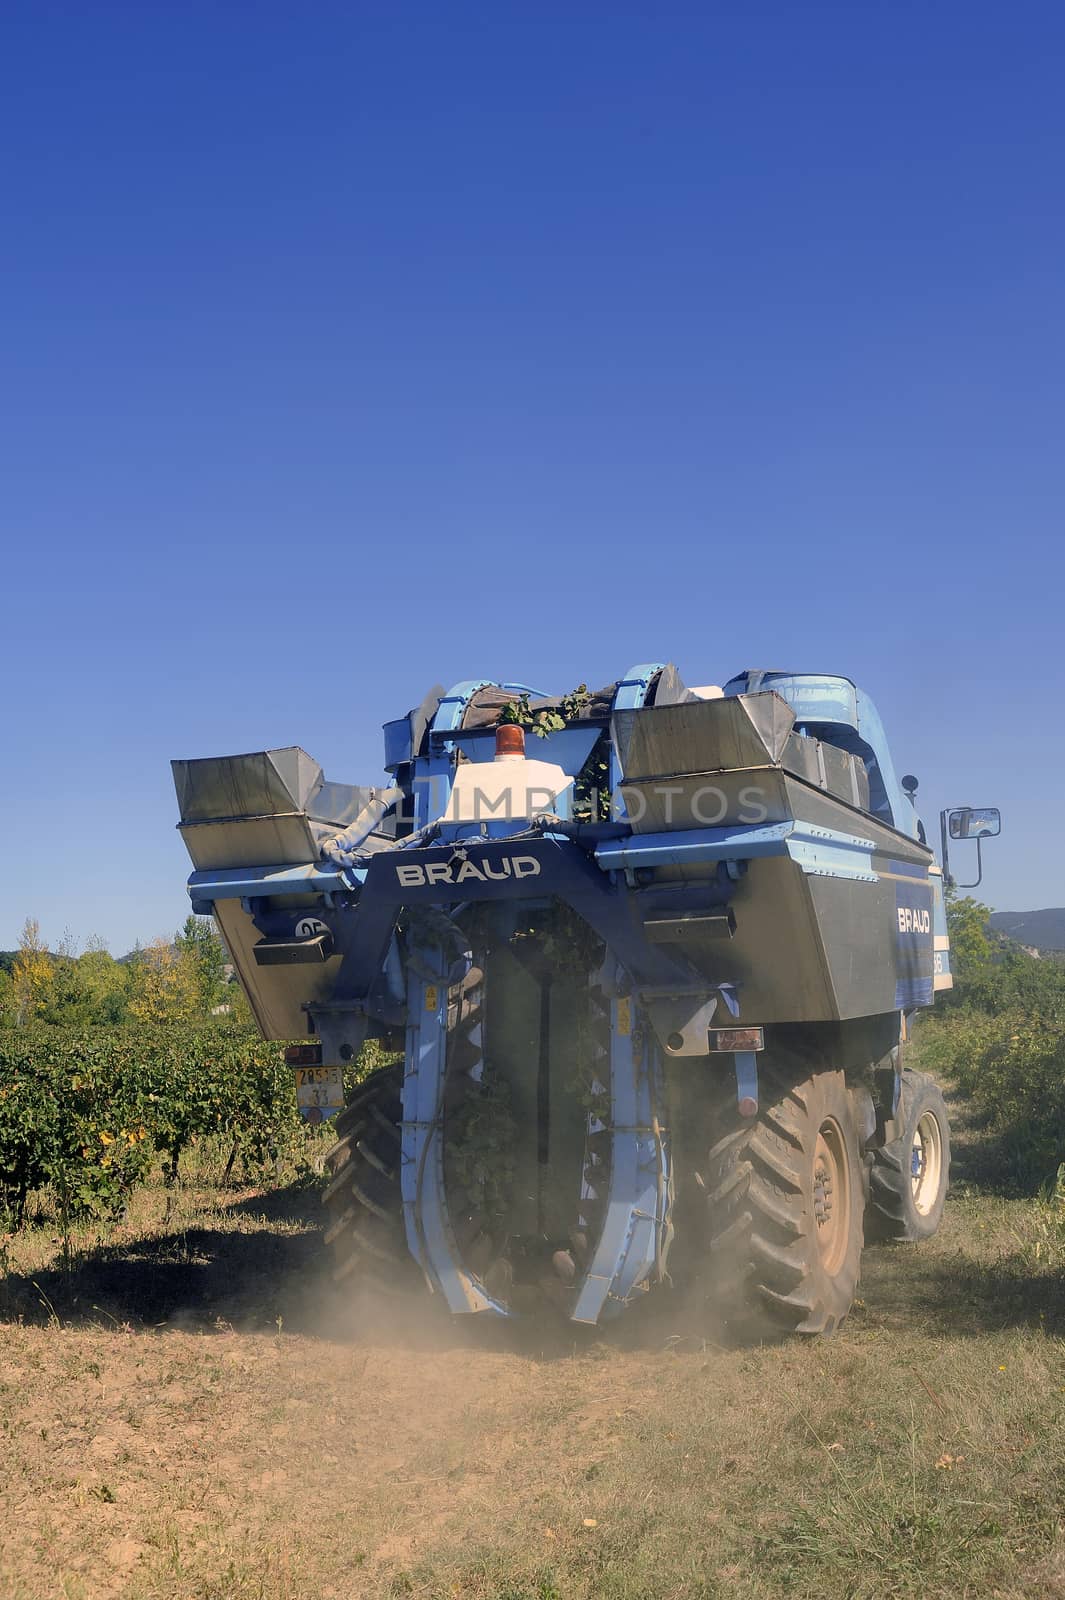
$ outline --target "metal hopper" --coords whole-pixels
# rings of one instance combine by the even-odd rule
[[[931,993],[933,966],[931,854],[916,838],[870,814],[870,780],[865,757],[797,728],[795,710],[779,694],[769,691],[615,713],[614,734],[625,776],[621,788],[633,839],[599,852],[604,864],[653,868],[657,882],[688,885],[693,901],[714,882],[727,912],[712,943],[678,919],[672,936],[695,965],[715,979],[734,985],[741,1017],[760,1023],[834,1021],[891,1010],[912,992]],[[902,902],[916,910],[920,935],[900,944],[897,911]],[[642,836],[656,836],[650,850],[640,850]]]
[[[247,907],[248,896],[213,897],[211,905],[259,1025],[268,1037],[295,1038],[307,1032],[306,1003],[328,998],[340,965],[331,937],[317,914],[321,904],[316,867],[323,845],[341,833],[366,852],[390,842],[395,829],[386,821],[401,792],[394,788],[345,785],[326,781],[321,766],[299,746],[220,757],[172,761],[180,817],[179,829],[197,871],[214,871],[233,884],[245,869],[285,868],[284,886],[275,899],[283,908],[280,932],[264,938]],[[273,901],[268,873],[257,889],[261,915]],[[305,867],[306,891],[299,893],[298,868]]]

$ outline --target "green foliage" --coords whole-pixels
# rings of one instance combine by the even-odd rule
[[[946,911],[951,950],[951,962],[956,982],[965,982],[982,972],[990,965],[994,948],[987,930],[991,913],[989,908],[970,896],[958,897],[954,891],[948,889]]]
[[[15,985],[10,970],[0,967],[0,1030],[14,1025],[17,1017],[18,1005]]]
[[[497,1226],[505,1219],[511,1205],[517,1130],[508,1085],[486,1065],[481,1081],[470,1083],[464,1098],[449,1120],[446,1158],[449,1178],[465,1189],[472,1209]]]
[[[1014,944],[990,945],[986,960],[977,945],[970,946],[970,959],[959,964],[952,1004],[919,1024],[918,1043],[922,1065],[957,1085],[987,1128],[997,1135],[1000,1175],[1012,1186],[1032,1192],[1065,1160],[1065,969],[1060,964],[1034,958]],[[971,933],[976,916],[967,909],[963,913]]]
[[[517,700],[509,703],[503,707],[499,719],[501,723],[516,724],[531,731],[536,737],[545,738],[551,733],[566,728],[566,719],[556,711],[549,709],[532,710],[529,693],[522,693]]]
[[[189,960],[197,976],[203,1009],[208,1012],[225,1001],[225,978],[226,952],[211,918],[198,917],[190,913],[176,942],[179,952]]]
[[[1022,1253],[1033,1273],[1049,1269],[1061,1273],[1065,1268],[1065,1162],[1043,1186],[1038,1197],[1034,1216],[1030,1219],[1028,1235],[1022,1244]]]
[[[565,901],[553,899],[549,906],[535,909],[521,917],[509,941],[516,948],[523,946],[536,953],[539,965],[555,980],[576,975],[581,982],[591,969],[600,965],[604,955],[604,943],[586,921]]]
[[[76,957],[68,950],[62,950],[53,957],[51,986],[38,1014],[39,1020],[57,1026],[118,1025],[126,1019],[132,976],[131,969],[116,962],[102,945],[92,942],[82,955]]]
[[[37,919],[26,918],[22,931],[19,948],[12,969],[15,999],[15,1021],[19,1026],[40,1017],[49,1003],[53,986],[54,963],[46,943],[42,940]]]
[[[349,1099],[354,1089],[374,1073],[403,1059],[402,1036],[397,1047],[380,1038],[368,1038],[363,1044],[357,1057],[344,1068],[344,1083],[346,1095]]]
[[[980,967],[968,977],[957,980],[953,998],[956,1006],[996,1016],[1004,1012],[1022,1010],[1043,1019],[1065,1021],[1065,968],[1058,963],[1033,957],[1016,945],[1004,944],[993,962]]]
[[[1010,1005],[991,1014],[975,1008],[962,1009],[923,1025],[920,1035],[921,1059],[933,1073],[952,1079],[976,1109],[985,1125],[1000,1135],[1003,1172],[1019,1186],[1031,1190],[1055,1169],[1065,1155],[1065,1022],[1061,1016]]]
[[[193,1028],[61,1028],[39,1025],[0,1033],[0,1204],[19,1222],[30,1191],[51,1185],[65,1221],[87,1215],[113,1215],[121,1210],[132,1187],[145,1177],[156,1154],[163,1156],[174,1177],[183,1150],[209,1135],[223,1135],[248,1162],[261,1163],[300,1127],[291,1072],[284,1064],[282,1047],[226,1024]]]

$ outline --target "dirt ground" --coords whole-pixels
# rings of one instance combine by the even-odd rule
[[[944,1233],[928,1247],[869,1251],[861,1303],[834,1340],[737,1352],[707,1341],[682,1306],[669,1303],[609,1338],[501,1330],[450,1322],[426,1298],[368,1307],[334,1292],[321,1261],[315,1196],[295,1188],[277,1193],[151,1192],[124,1227],[83,1237],[71,1263],[46,1227],[9,1240],[12,1270],[0,1303],[0,1425],[3,1447],[0,1595],[3,1599],[294,1600],[408,1595],[486,1600],[685,1600],[699,1596],[1065,1596],[1065,1294],[1061,1273],[1019,1261],[1027,1210],[971,1192],[950,1201]]]

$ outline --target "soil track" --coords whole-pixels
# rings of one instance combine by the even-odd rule
[[[185,1191],[175,1216],[172,1197],[153,1196],[156,1211],[87,1246],[70,1272],[55,1260],[55,1242],[40,1234],[16,1242],[24,1269],[8,1280],[0,1350],[0,1422],[6,1451],[0,1589],[5,1600],[131,1595],[136,1600],[300,1600],[312,1596],[467,1596],[474,1600],[575,1600],[722,1595],[1064,1595],[1058,1528],[1063,1512],[1063,1295],[1060,1274],[1019,1272],[1014,1254],[1021,1209],[980,1198],[952,1203],[943,1237],[918,1251],[870,1251],[862,1304],[835,1340],[734,1352],[707,1342],[678,1305],[624,1327],[614,1339],[453,1324],[423,1298],[369,1306],[331,1291],[321,1265],[314,1196],[295,1189],[272,1196],[250,1192],[220,1206],[217,1195]]]

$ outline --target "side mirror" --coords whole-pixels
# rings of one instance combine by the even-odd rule
[[[950,838],[960,840],[965,839],[997,836],[1001,830],[1001,816],[998,808],[966,808],[956,809],[948,813],[948,826]]]
[[[941,829],[942,861],[944,880],[947,885],[968,889],[979,886],[982,879],[981,847],[983,839],[997,836],[1001,830],[1001,817],[999,809],[993,807],[983,808],[962,807],[941,811]],[[949,866],[948,840],[976,840],[978,877],[972,883],[956,884],[950,873]]]

